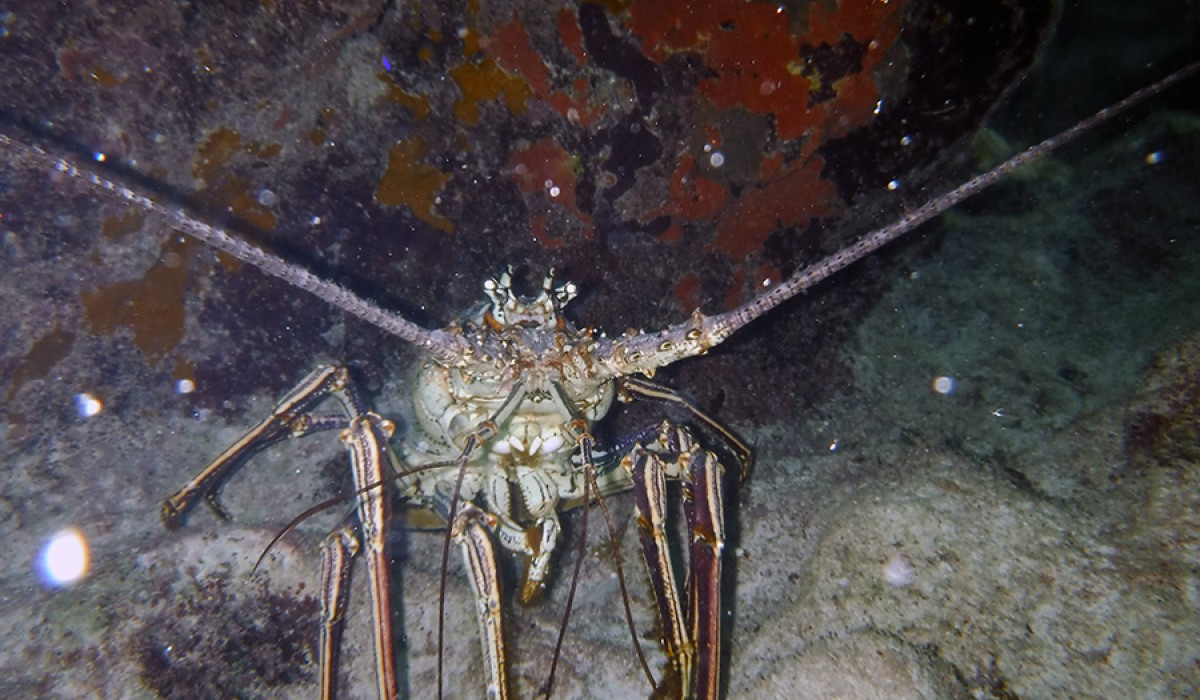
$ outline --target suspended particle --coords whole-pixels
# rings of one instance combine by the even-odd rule
[[[43,582],[50,587],[59,587],[69,585],[79,580],[87,573],[90,559],[86,538],[78,528],[68,527],[54,534],[44,546],[37,562],[40,576]]]

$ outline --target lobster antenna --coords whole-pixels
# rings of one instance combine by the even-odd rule
[[[1187,65],[1156,82],[1095,113],[1056,135],[1048,138],[942,195],[907,213],[896,222],[876,230],[849,246],[801,270],[782,283],[731,311],[706,318],[716,342],[720,342],[765,313],[846,267],[1003,179],[1014,171],[1033,160],[1056,150],[1076,138],[1200,71],[1200,60]]]
[[[1199,61],[1191,63],[1150,85],[1078,122],[1073,126],[1029,148],[986,172],[908,212],[896,222],[875,230],[854,243],[799,271],[785,281],[730,311],[709,316],[697,311],[685,322],[674,324],[660,331],[599,339],[592,355],[612,364],[620,374],[647,373],[687,357],[702,354],[759,317],[818,283],[1001,180],[1028,162],[1054,151],[1086,132],[1110,120],[1200,71]]]
[[[460,340],[443,331],[425,329],[337,284],[325,280],[304,269],[231,234],[222,228],[205,223],[189,213],[184,206],[159,202],[151,194],[149,188],[133,183],[134,176],[125,177],[111,168],[99,169],[51,152],[46,149],[0,131],[0,145],[16,152],[20,160],[34,167],[58,172],[86,185],[93,192],[115,196],[143,211],[163,218],[174,228],[267,273],[381,329],[416,345],[440,360],[453,360],[460,357]],[[31,135],[37,136],[31,128],[21,127]]]

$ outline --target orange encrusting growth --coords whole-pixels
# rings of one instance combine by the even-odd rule
[[[525,101],[533,94],[528,84],[522,80],[512,76],[499,67],[493,59],[485,57],[476,61],[469,60],[451,69],[450,74],[460,91],[461,97],[451,108],[456,120],[468,126],[478,124],[480,117],[480,103],[501,98],[510,113],[519,115],[526,112]]]
[[[261,144],[257,142],[242,142],[238,131],[223,126],[211,133],[198,149],[192,169],[193,176],[203,181],[207,187],[202,198],[215,209],[226,209],[243,221],[260,230],[267,231],[274,229],[278,223],[276,215],[260,203],[257,197],[250,193],[250,180],[228,173],[226,168],[239,152],[261,159],[276,157],[282,148],[277,144]]]
[[[435,204],[443,186],[451,176],[421,161],[427,150],[424,140],[416,136],[412,140],[398,142],[390,148],[387,168],[377,185],[375,196],[377,203],[386,206],[407,206],[416,218],[443,232],[450,233],[454,230],[452,223],[437,213]]]
[[[118,282],[80,294],[88,324],[92,332],[98,334],[112,333],[120,326],[128,327],[133,332],[133,343],[153,362],[159,361],[178,346],[184,335],[184,314],[183,297],[188,275],[185,263],[191,256],[190,250],[199,245],[189,238],[172,236],[163,244],[158,261],[140,279]]]

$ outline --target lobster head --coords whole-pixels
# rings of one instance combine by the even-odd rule
[[[498,331],[504,328],[516,327],[551,330],[564,328],[565,320],[561,313],[566,304],[578,294],[575,283],[569,282],[554,288],[554,268],[550,269],[543,280],[540,293],[534,297],[522,297],[512,289],[512,269],[510,265],[499,277],[486,280],[483,288],[491,302],[490,308],[485,310],[483,320],[493,330]]]

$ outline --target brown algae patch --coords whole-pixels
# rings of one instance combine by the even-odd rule
[[[407,206],[418,219],[443,232],[450,233],[454,230],[451,222],[438,214],[435,209],[436,200],[444,185],[451,176],[419,160],[428,151],[424,140],[417,136],[409,141],[400,141],[391,147],[386,171],[378,183],[375,196],[378,203],[385,206]]]
[[[183,296],[188,274],[184,261],[190,258],[190,248],[196,244],[187,239],[172,235],[162,246],[158,261],[139,279],[118,282],[79,294],[92,333],[101,334],[111,333],[121,326],[127,327],[133,332],[133,342],[152,362],[156,362],[176,348],[183,338],[184,328]]]

